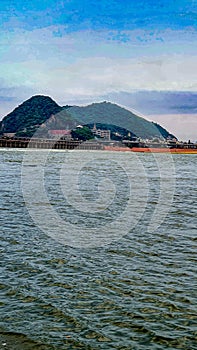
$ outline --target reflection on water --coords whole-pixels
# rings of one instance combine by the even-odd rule
[[[174,155],[177,176],[174,200],[167,217],[163,224],[153,233],[147,233],[147,227],[158,197],[158,188],[159,176],[151,155],[139,155],[148,171],[149,187],[149,195],[146,209],[138,225],[119,240],[105,247],[90,249],[71,248],[60,244],[39,230],[28,214],[21,191],[21,165],[23,153],[16,150],[7,152],[0,150],[1,172],[0,221],[1,225],[0,248],[0,349],[14,350],[25,349],[146,349],[178,349],[189,350],[196,349],[197,334],[196,329],[197,314],[196,309],[196,241],[196,176],[195,169],[196,155]],[[58,184],[58,171],[63,160],[63,152],[53,152],[48,165],[46,186],[50,200],[63,218],[68,216],[74,223],[75,210],[69,212]],[[121,180],[119,186],[120,197],[124,207],[127,194],[127,188],[121,188]],[[82,177],[83,196],[94,196]],[[81,158],[82,154],[88,158],[88,152],[79,152]],[[98,215],[91,219],[98,222]],[[120,203],[116,202],[117,209]]]

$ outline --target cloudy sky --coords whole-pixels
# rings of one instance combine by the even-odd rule
[[[60,104],[85,104],[97,101],[107,100],[118,103],[129,109],[137,111],[150,120],[158,121],[170,131],[176,134],[179,138],[197,140],[197,0],[102,0],[98,1],[86,0],[44,0],[40,1],[14,0],[1,0],[0,5],[1,16],[0,49],[0,119],[24,100],[35,94],[49,95]]]

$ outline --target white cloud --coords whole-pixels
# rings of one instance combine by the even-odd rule
[[[30,31],[26,31],[19,29],[12,33],[6,32],[0,39],[0,48],[1,52],[0,63],[0,79],[3,83],[3,87],[12,87],[16,92],[16,96],[19,101],[31,96],[26,96],[26,90],[32,94],[48,94],[62,104],[73,103],[97,101],[101,96],[120,91],[131,92],[137,90],[158,90],[197,91],[197,50],[194,44],[196,40],[196,33],[191,31],[173,31],[169,30],[152,34],[144,31],[126,31],[119,33],[114,31],[108,32],[101,31],[97,32],[87,31],[67,33],[64,27],[53,27]],[[187,126],[186,116],[166,117],[155,119],[181,138],[195,138],[196,116],[191,118]],[[9,102],[1,108],[1,115],[9,108]]]
[[[158,59],[141,58],[139,59],[112,59],[103,57],[78,59],[75,63],[62,65],[59,67],[53,67],[49,64],[45,64],[41,61],[31,61],[23,62],[21,67],[13,65],[12,68],[13,76],[10,72],[10,79],[19,84],[25,81],[28,86],[33,86],[37,90],[52,94],[59,98],[67,97],[72,98],[76,97],[86,98],[92,96],[97,96],[116,91],[122,91],[131,92],[135,90],[158,90],[197,91],[197,80],[196,57],[183,57],[175,56],[170,58],[166,57]],[[7,73],[7,80],[9,76]]]
[[[195,33],[172,31],[168,30],[162,33],[157,32],[153,34],[143,31],[126,31],[122,34],[114,31],[110,32],[98,32],[86,31],[70,33],[66,33],[65,28],[52,26],[47,28],[39,29],[30,32],[19,29],[12,33],[8,33],[1,38],[1,47],[3,52],[0,69],[0,76],[8,86],[15,86],[25,85],[37,91],[54,95],[58,99],[65,97],[73,98],[77,95],[81,98],[103,95],[115,91],[125,91],[130,92],[134,90],[187,90],[197,91],[197,52],[190,38],[195,39]],[[182,33],[182,48],[178,38]],[[125,35],[129,40],[124,42]],[[163,41],[159,41],[160,36]]]

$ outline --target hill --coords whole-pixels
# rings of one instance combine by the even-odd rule
[[[63,109],[59,105],[48,96],[36,95],[24,102],[16,108],[10,113],[6,116],[5,116],[0,124],[0,133],[15,133],[19,136],[32,136],[39,126],[44,123],[48,119],[49,119],[51,115],[55,114],[61,111]]]
[[[90,105],[82,107],[76,106],[60,106],[48,96],[36,95],[24,102],[3,118],[2,122],[0,124],[0,134],[9,133],[15,133],[16,136],[23,136],[30,137],[39,129],[39,135],[45,137],[49,129],[74,129],[78,124],[85,125],[100,124],[107,126],[112,130],[118,132],[122,129],[129,131],[131,134],[144,139],[159,138],[173,136],[166,130],[159,125],[151,122],[115,104],[108,102],[94,103]],[[42,128],[39,128],[42,124]]]
[[[159,128],[153,123],[143,118],[138,116],[131,112],[115,104],[108,102],[103,102],[101,103],[94,103],[90,105],[83,107],[74,106],[69,108],[68,112],[73,118],[78,120],[82,124],[88,124],[97,123],[114,125],[128,130],[138,137],[145,139],[147,138],[162,137]],[[166,135],[170,135],[169,134],[166,130]]]

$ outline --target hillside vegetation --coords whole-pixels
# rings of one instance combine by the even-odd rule
[[[76,119],[80,121],[81,124],[87,124],[98,123],[114,125],[128,130],[134,134],[138,137],[145,138],[162,137],[162,136],[157,126],[151,122],[150,122],[115,104],[108,102],[103,102],[101,103],[94,103],[90,105],[84,107],[80,107],[76,106],[69,108],[68,113]]]
[[[0,133],[15,133],[19,136],[32,136],[39,126],[44,123],[48,119],[49,119],[51,115],[55,114],[61,111],[63,109],[57,103],[47,96],[38,95],[32,97],[20,105],[16,108],[3,119],[0,126]]]
[[[136,115],[133,113],[115,104],[108,102],[94,103],[85,107],[73,106],[74,107],[68,106],[61,107],[53,100],[47,96],[38,95],[32,97],[17,107],[12,112],[5,116],[0,124],[0,134],[9,133],[15,133],[16,136],[32,137],[37,132],[36,136],[47,137],[49,129],[75,129],[77,125],[92,125],[96,123],[97,127],[103,125],[111,130],[114,134],[119,132],[124,129],[123,136],[129,131],[131,135],[145,139],[174,137],[168,131],[161,126]]]
[[[153,123],[158,129],[160,133],[163,137],[163,138],[167,139],[168,138],[177,138],[172,134],[170,133],[164,128],[160,125],[156,123]]]

